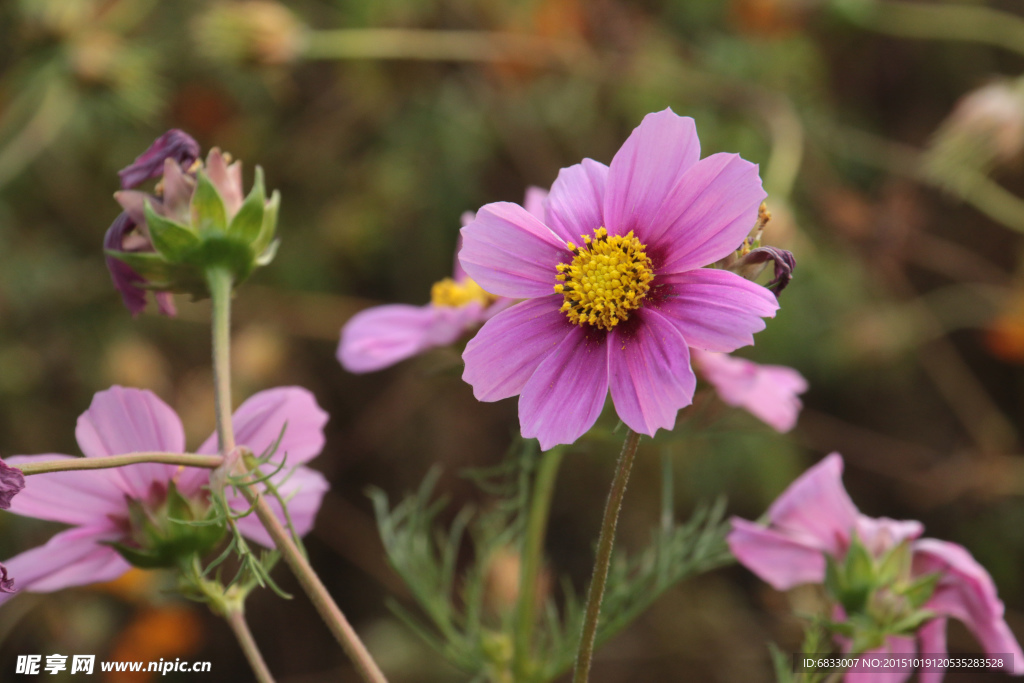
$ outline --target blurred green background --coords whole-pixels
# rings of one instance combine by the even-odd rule
[[[517,430],[515,400],[479,405],[461,380],[457,350],[439,350],[375,375],[351,376],[333,358],[340,327],[355,311],[378,302],[426,303],[431,283],[449,275],[460,214],[492,201],[520,201],[527,185],[549,186],[561,168],[588,156],[606,163],[644,114],[667,107],[696,119],[704,154],[729,150],[761,165],[773,216],[765,241],[796,253],[797,277],[781,297],[782,309],[745,357],[797,367],[811,382],[799,426],[784,436],[707,395],[681,413],[676,432],[643,442],[621,523],[619,548],[639,550],[657,522],[662,452],[674,459],[679,515],[723,493],[735,514],[754,519],[791,480],[829,450],[845,454],[850,494],[867,515],[923,519],[929,535],[963,544],[993,573],[1015,633],[1024,636],[1024,391],[1024,285],[1020,277],[1024,171],[1024,12],[1018,2],[874,2],[870,0],[522,0],[308,0],[294,3],[127,0],[0,0],[0,454],[77,453],[73,425],[95,392],[115,383],[151,388],[181,413],[193,447],[214,429],[207,304],[180,301],[177,320],[147,313],[132,321],[111,284],[101,253],[102,234],[116,215],[117,172],[169,127],[186,129],[205,147],[220,146],[251,166],[258,163],[283,195],[278,259],[241,289],[235,303],[236,398],[283,383],[307,386],[331,415],[326,452],[314,463],[333,483],[308,544],[313,564],[394,682],[465,681],[391,616],[383,599],[405,593],[386,563],[365,492],[372,484],[399,499],[440,463],[450,511],[488,499],[458,470],[499,462]],[[99,659],[209,659],[213,674],[170,674],[162,680],[253,680],[230,631],[204,608],[174,599],[167,576],[137,573],[111,585],[20,597],[0,609],[0,679],[12,678],[16,654],[95,653]],[[799,647],[801,593],[778,594],[735,566],[686,582],[597,654],[593,681],[771,681],[767,640],[791,651]],[[250,599],[249,618],[271,668],[283,682],[356,681],[356,675],[286,571],[277,570],[290,602],[263,591]],[[596,437],[573,446],[562,466],[547,545],[551,570],[585,585],[617,442]],[[57,526],[0,514],[0,558],[47,540]],[[516,573],[515,557],[493,570],[494,604],[502,605],[502,580]],[[952,626],[950,649],[974,653],[980,648],[962,627]],[[947,681],[998,680],[996,673],[950,673]]]

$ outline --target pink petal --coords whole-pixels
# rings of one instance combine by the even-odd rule
[[[596,421],[604,405],[608,390],[608,371],[606,345],[606,335],[596,334],[576,325],[563,338],[556,348],[543,360],[523,387],[519,403],[520,422],[522,435],[527,438],[538,437],[542,450],[547,450],[556,445],[572,443],[586,432]]]
[[[617,413],[624,423],[637,432],[651,436],[660,428],[672,430],[679,410],[692,402],[696,379],[690,366],[688,349],[685,340],[671,321],[652,309],[642,308],[633,312],[628,322],[615,328],[609,333],[608,360],[611,394]]]
[[[732,528],[727,538],[731,552],[741,564],[777,590],[787,590],[797,585],[824,582],[826,563],[821,549],[791,537],[786,534],[736,517],[731,520]]]
[[[109,516],[121,517],[126,516],[125,485],[119,469],[103,469],[48,473],[26,477],[26,486],[12,501],[10,511],[20,515],[75,525],[93,525],[107,521]],[[15,456],[7,459],[8,464],[15,466],[26,463],[60,459],[70,459],[71,456],[54,454]]]
[[[648,114],[615,155],[610,165],[603,208],[604,225],[610,234],[625,234],[633,230],[641,241],[646,243],[647,229],[665,220],[663,206],[688,169],[698,162],[700,155],[700,145],[693,118],[677,116],[670,108],[660,112]]]
[[[46,544],[19,554],[6,563],[9,574],[14,580],[14,588],[18,591],[49,592],[68,587],[113,580],[130,569],[130,565],[112,548],[105,543],[118,540],[121,535],[119,531],[109,525],[97,527],[77,527],[56,534]],[[0,594],[0,604],[10,598],[11,594]]]
[[[763,317],[773,317],[778,307],[777,299],[769,290],[728,271],[711,269],[701,269],[689,272],[656,277],[652,306],[675,323],[690,347],[713,352],[731,352],[742,346],[753,344],[753,334],[766,328]]]
[[[208,155],[206,165],[206,172],[211,182],[218,191],[224,203],[229,221],[237,213],[244,200],[241,178],[241,169],[240,162],[235,162],[229,168],[220,149],[213,148]]]
[[[180,420],[175,411],[150,391],[115,386],[95,394],[89,409],[79,417],[76,429],[76,439],[86,457],[93,457],[151,451],[179,453],[184,451],[184,431]],[[177,471],[176,465],[142,464],[118,469],[125,484],[125,492],[135,499],[146,499],[154,482],[167,482]]]
[[[943,618],[930,620],[918,632],[921,656],[942,658],[947,652],[946,632],[947,620]],[[945,674],[945,669],[938,670],[926,670],[919,673],[919,683],[941,683]]]
[[[485,205],[479,210],[474,221],[462,229],[463,245],[459,255],[459,260],[466,273],[484,289],[494,295],[518,298],[533,298],[551,294],[556,283],[557,265],[570,260],[571,255],[563,241],[545,225],[517,204],[502,202]]]
[[[913,669],[911,666],[898,671],[890,671],[866,670],[848,673],[844,676],[844,683],[902,683],[911,677]],[[905,657],[912,658],[917,652],[916,642],[913,637],[889,636],[883,647],[866,652],[861,656],[870,658]]]
[[[884,517],[880,518],[873,518],[863,515],[859,515],[855,528],[858,537],[874,557],[880,556],[903,541],[916,539],[923,533],[924,527],[919,521],[913,520],[901,521]]]
[[[959,619],[972,631],[988,654],[1012,654],[1013,665],[1012,673],[1019,675],[1024,674],[1024,655],[1016,638],[1005,621],[1003,603],[999,600],[994,582],[986,570],[960,545],[930,538],[915,541],[913,570],[915,576],[938,571],[941,575],[936,590],[924,607],[937,613]]]
[[[289,473],[286,471],[274,478],[280,496],[285,500],[296,533],[300,536],[305,536],[312,528],[324,495],[329,488],[328,482],[321,473],[306,467],[298,467]],[[254,512],[253,513],[238,520],[238,527],[246,537],[270,549],[275,545]],[[287,520],[277,500],[272,496],[268,496],[267,501],[287,530]],[[229,502],[235,510],[246,511],[250,507],[243,497],[234,493]]]
[[[329,418],[328,414],[320,408],[312,393],[302,387],[279,387],[259,392],[248,399],[234,412],[233,421],[236,444],[249,448],[258,457],[281,439],[272,461],[277,462],[284,460],[291,466],[307,463],[321,452],[325,441],[323,429]],[[199,449],[199,453],[217,453],[217,438],[215,433],[209,437]]]
[[[395,304],[375,307],[359,312],[346,323],[342,330],[337,356],[344,368],[352,373],[365,373],[383,369],[433,347],[446,345],[455,341],[484,318],[481,306],[475,302],[460,308]]]
[[[584,159],[581,163],[561,169],[557,178],[552,186],[546,202],[547,216],[547,223],[555,233],[565,241],[580,244],[582,235],[592,236],[595,230],[604,225],[603,208],[605,189],[609,169],[605,165],[590,159]]]
[[[808,470],[790,485],[768,510],[768,516],[773,526],[781,532],[802,543],[820,548],[833,556],[840,557],[844,554],[849,542],[850,534],[858,520],[859,512],[842,485],[843,460],[838,453],[833,453]]]
[[[495,401],[519,394],[542,361],[554,352],[560,343],[576,328],[559,309],[563,300],[562,295],[553,295],[523,301],[499,313],[487,321],[466,347],[463,356],[465,368],[462,378],[473,387],[474,395],[479,401]]]
[[[691,355],[700,374],[714,386],[721,399],[727,404],[743,408],[780,432],[786,432],[795,427],[802,405],[798,395],[807,389],[806,380],[795,369],[774,365],[762,365],[740,358],[734,358],[727,355],[691,349]]]
[[[146,222],[144,208],[146,200],[149,200],[153,208],[157,213],[161,213],[161,203],[151,195],[140,191],[130,190],[123,190],[114,193],[115,200],[121,205],[124,211],[133,222],[138,225],[144,225]]]
[[[637,233],[661,273],[683,272],[702,267],[725,257],[738,248],[756,223],[759,205],[767,195],[762,188],[757,166],[731,154],[716,154],[702,160],[690,169],[666,201],[656,223],[652,223],[647,234]]]
[[[532,215],[542,222],[546,222],[545,205],[545,201],[548,196],[548,191],[536,186],[529,186],[526,190],[524,200],[523,207]]]

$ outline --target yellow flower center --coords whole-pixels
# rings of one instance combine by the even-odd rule
[[[478,302],[485,307],[497,300],[495,296],[487,292],[471,279],[467,278],[460,282],[457,282],[451,278],[445,278],[432,286],[431,293],[431,303],[436,306],[449,307],[462,307],[472,302]]]
[[[580,325],[588,324],[608,331],[629,318],[629,312],[638,308],[649,290],[653,274],[652,260],[646,255],[644,246],[631,231],[627,234],[608,237],[605,227],[595,230],[594,238],[583,236],[584,246],[577,248],[571,241],[566,245],[575,255],[571,263],[558,265],[559,274],[555,277],[561,282],[553,287],[556,292],[564,295],[564,302],[561,308],[572,323]]]

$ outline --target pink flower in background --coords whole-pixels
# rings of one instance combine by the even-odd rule
[[[717,154],[701,159],[694,121],[667,110],[646,116],[607,166],[589,159],[561,171],[546,201],[542,220],[514,203],[486,204],[462,231],[463,245],[458,258],[469,275],[490,293],[526,300],[492,317],[466,347],[464,380],[472,385],[477,399],[489,402],[518,395],[522,435],[539,439],[543,449],[575,441],[594,424],[610,391],[618,415],[632,430],[649,435],[674,426],[677,411],[691,402],[696,382],[690,363],[688,347],[727,353],[753,342],[753,335],[779,307],[773,293],[729,271],[702,268],[734,252],[756,222],[759,205],[765,196],[756,166],[735,155]]]
[[[986,652],[993,654],[1013,654],[1012,674],[1024,675],[1024,654],[1004,618],[1004,609],[990,575],[961,545],[934,539],[919,538],[924,529],[919,522],[867,517],[859,512],[842,485],[843,460],[834,452],[793,482],[768,510],[768,527],[734,517],[728,540],[731,551],[742,564],[778,590],[785,590],[801,584],[825,582],[826,554],[839,560],[844,557],[854,534],[876,558],[905,540],[911,542],[913,577],[936,572],[940,577],[934,593],[922,607],[939,615],[917,631],[921,652],[935,654],[946,653],[945,628],[948,617],[959,619],[975,634]],[[916,652],[916,645],[908,638],[891,638],[887,646],[893,652]],[[922,683],[938,683],[942,678],[942,672],[922,672]],[[898,683],[907,679],[910,673],[894,673],[889,680]],[[849,681],[864,676],[876,674],[848,674]]]
[[[73,527],[57,534],[46,544],[13,557],[7,564],[22,590],[49,592],[66,587],[111,580],[126,572],[131,566],[110,544],[130,542],[129,501],[153,505],[165,497],[171,481],[185,498],[205,499],[204,486],[209,482],[210,470],[149,463],[110,469],[58,472],[31,476],[22,492],[11,502],[12,513],[68,524]],[[233,416],[237,443],[259,454],[275,443],[287,423],[287,428],[273,459],[278,462],[287,457],[287,466],[273,478],[283,498],[295,496],[288,508],[297,533],[304,534],[310,530],[328,484],[321,474],[302,465],[318,455],[324,443],[323,427],[328,418],[308,391],[294,386],[261,391],[242,404]],[[97,393],[89,409],[77,420],[76,439],[86,458],[147,451],[185,452],[185,437],[181,421],[173,409],[149,391],[117,387]],[[241,531],[249,538],[271,548],[273,544],[253,514],[237,520]],[[56,454],[10,457],[11,464],[72,457]],[[242,496],[229,492],[229,504],[240,512],[249,508]],[[201,453],[217,453],[216,435],[211,436],[197,451]],[[277,501],[271,503],[285,521]]]
[[[787,432],[795,426],[802,406],[799,395],[807,390],[808,386],[804,377],[794,369],[783,366],[758,364],[748,360],[727,355],[691,349],[692,357],[698,373],[712,385],[722,400],[731,406],[743,408],[779,432]]]
[[[369,308],[356,314],[343,327],[336,357],[345,369],[353,373],[366,373],[383,369],[430,349],[451,344],[512,303],[510,299],[491,295],[466,276],[456,255],[452,278],[446,278],[432,286],[431,303],[424,306],[393,304]],[[525,206],[534,215],[543,216],[543,202],[547,194],[542,188],[530,187],[526,191]],[[465,226],[474,220],[474,213],[468,212],[461,218]]]

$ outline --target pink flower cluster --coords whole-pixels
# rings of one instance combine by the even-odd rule
[[[946,653],[946,619],[959,619],[974,633],[988,654],[1012,654],[1012,673],[1024,676],[1024,654],[1005,620],[1004,609],[990,575],[961,545],[922,537],[923,527],[919,522],[867,517],[859,512],[842,485],[843,459],[835,452],[799,477],[768,509],[766,526],[734,517],[728,543],[735,557],[746,567],[779,591],[803,584],[824,583],[826,572],[826,556],[843,559],[854,535],[877,557],[904,541],[911,542],[913,576],[938,573],[938,585],[924,607],[937,615],[917,633],[921,653],[936,654]],[[872,683],[901,683],[911,676],[910,672],[847,674],[847,682],[869,676]],[[890,637],[885,652],[912,654],[918,651],[912,638]],[[922,683],[940,683],[943,672],[923,672],[920,679]]]

